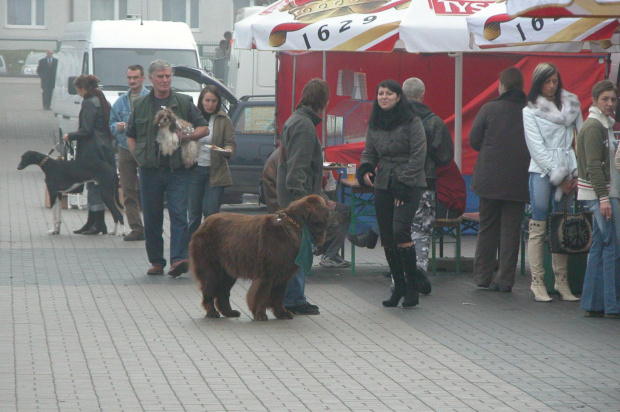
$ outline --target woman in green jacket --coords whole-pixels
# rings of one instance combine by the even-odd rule
[[[593,230],[592,246],[589,252],[581,300],[581,307],[585,312],[585,316],[607,317],[620,320],[620,240],[617,235],[620,228],[620,175],[614,166],[614,161],[617,144],[613,134],[614,116],[618,95],[617,87],[610,80],[603,80],[594,86],[592,92],[592,103],[589,116],[582,127],[577,138],[578,146],[578,197],[593,214],[592,226]]]
[[[229,117],[221,108],[221,98],[218,88],[212,85],[207,85],[200,93],[197,106],[209,124],[209,134],[199,140],[201,148],[197,163],[193,168],[190,181],[188,203],[189,215],[188,232],[190,239],[193,234],[200,226],[202,219],[219,212],[225,187],[233,185],[228,163],[228,161],[234,153],[236,147],[232,123]]]

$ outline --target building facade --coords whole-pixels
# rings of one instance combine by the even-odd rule
[[[0,4],[0,53],[10,51],[49,50],[58,50],[60,38],[66,25],[70,22],[97,20],[114,20],[128,18],[141,18],[146,20],[177,21],[185,22],[190,26],[204,61],[210,57],[225,32],[233,29],[234,15],[237,8],[256,5],[254,0],[2,0]]]

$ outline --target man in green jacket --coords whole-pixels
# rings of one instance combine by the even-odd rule
[[[312,79],[303,87],[301,99],[295,111],[285,123],[282,130],[280,159],[277,172],[277,195],[279,206],[284,209],[292,202],[312,194],[321,195],[322,191],[323,159],[321,145],[316,134],[316,126],[320,123],[321,119],[319,115],[326,107],[329,99],[329,87],[325,81],[318,79]],[[289,281],[285,297],[285,308],[296,314],[319,315],[319,307],[308,303],[304,294],[306,273],[300,268],[294,278]],[[333,202],[329,202],[331,209],[335,206]]]
[[[194,132],[176,130],[179,141],[190,140],[198,140],[208,134],[208,124],[189,96],[171,91],[172,69],[170,64],[162,60],[156,60],[151,63],[148,69],[148,76],[154,88],[151,92],[135,101],[126,134],[128,146],[140,166],[140,184],[147,255],[152,267],[147,271],[147,275],[161,275],[166,264],[163,252],[163,222],[164,198],[166,198],[170,221],[170,258],[171,266],[168,274],[173,277],[177,277],[189,270],[188,251],[187,213],[190,172],[183,164],[180,147],[170,155],[163,155],[156,140],[157,132],[153,121],[158,111],[166,108],[172,110],[176,116],[190,122],[194,128]]]

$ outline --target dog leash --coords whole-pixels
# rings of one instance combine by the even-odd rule
[[[73,146],[68,143],[63,141],[62,143],[63,143],[65,147],[67,153],[70,153],[73,157],[75,154]],[[57,149],[58,145],[62,142],[57,142],[50,150],[47,154],[47,156],[51,156],[51,154],[56,150],[59,154],[63,154],[62,153],[61,151]]]

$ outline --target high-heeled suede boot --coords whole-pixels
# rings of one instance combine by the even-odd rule
[[[552,266],[554,271],[555,279],[554,287],[560,296],[561,300],[574,302],[581,299],[573,295],[568,282],[568,255],[562,254],[552,254]]]
[[[385,247],[384,250],[385,254],[394,282],[394,286],[391,297],[389,299],[382,302],[384,307],[396,307],[403,296],[405,296],[405,282],[403,268],[400,256],[395,247]]]
[[[530,288],[535,296],[535,300],[541,302],[550,302],[553,300],[548,295],[544,281],[545,270],[543,265],[544,253],[544,240],[546,232],[546,221],[542,221],[530,220],[529,227],[528,254],[532,279],[531,286]]]
[[[397,249],[400,254],[404,271],[406,275],[406,280],[405,297],[402,304],[403,308],[413,307],[419,304],[419,288],[417,280],[416,252],[414,246],[409,246],[411,247],[399,248]]]
[[[107,234],[107,227],[105,223],[105,211],[95,211],[95,222],[93,226],[89,229],[81,233],[85,235]]]
[[[88,215],[87,220],[83,227],[77,230],[74,230],[73,233],[77,234],[81,234],[89,229],[94,225],[95,221],[95,212],[89,211],[88,210]]]

